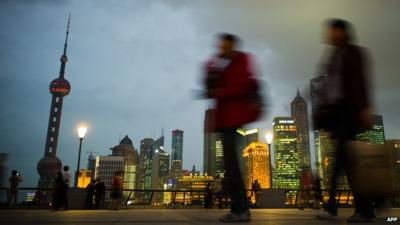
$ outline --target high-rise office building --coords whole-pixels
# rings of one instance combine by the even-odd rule
[[[300,165],[301,171],[310,171],[311,169],[310,147],[309,138],[309,132],[308,113],[307,104],[305,100],[301,97],[299,89],[297,91],[297,95],[291,103],[291,115],[295,120],[297,131],[298,147],[299,151]]]
[[[112,156],[123,156],[125,161],[124,162],[124,189],[136,189],[137,187],[137,179],[138,163],[139,157],[138,153],[134,147],[133,144],[132,140],[126,135],[120,142],[120,144],[109,149],[112,150]]]
[[[384,130],[383,117],[379,115],[373,115],[373,119],[371,128],[368,130],[356,136],[356,139],[360,141],[372,144],[385,144],[385,135]]]
[[[242,171],[243,171],[243,160],[242,153],[243,155],[243,150],[252,143],[258,142],[259,138],[259,129],[255,128],[253,129],[238,129],[237,132],[238,137],[236,141],[236,147],[235,151],[236,151],[239,162],[239,166]]]
[[[256,179],[260,184],[262,189],[267,189],[271,187],[271,177],[270,179],[271,169],[269,159],[269,155],[270,153],[268,149],[266,144],[261,143],[257,142],[253,142],[246,147],[243,151],[243,161],[244,165],[243,172],[244,181],[246,189],[252,189],[252,184]]]
[[[297,131],[295,121],[292,117],[276,117],[273,121],[273,125],[274,139],[273,143],[274,149],[275,167],[273,177],[273,187],[275,188],[298,189],[299,187],[300,166],[298,145],[297,140]]]
[[[171,164],[171,171],[173,178],[177,178],[181,176],[182,170],[183,149],[183,136],[184,132],[181,130],[176,129],[172,131],[172,145]]]
[[[154,154],[161,149],[163,150],[164,148],[164,136],[162,136],[148,145],[144,151],[144,161],[143,165],[144,167],[144,171],[142,185],[142,189],[151,189],[152,187],[153,164]]]
[[[214,131],[215,109],[207,109],[205,113],[204,128],[204,143],[203,148],[204,146],[203,155],[204,159],[203,160],[203,165],[204,173],[210,176],[217,176],[217,175],[221,176],[224,174],[223,153],[223,148],[222,135]]]
[[[160,149],[155,150],[154,154],[153,155],[152,165],[151,184],[151,189],[156,190],[162,190],[164,185],[165,184],[166,184],[169,177],[170,167],[169,168],[170,162],[170,156],[161,146]]]
[[[112,179],[114,175],[115,172],[124,171],[124,166],[125,158],[122,156],[97,156],[96,159],[95,177],[100,178],[104,183],[106,187],[106,188],[110,189],[112,186]]]
[[[145,161],[146,151],[149,147],[154,141],[154,139],[150,138],[145,138],[141,140],[140,147],[139,161],[138,163],[137,188],[140,189],[144,189],[144,181],[145,167],[144,165]]]
[[[51,188],[52,184],[57,172],[61,170],[62,163],[61,163],[60,159],[56,157],[60,125],[61,125],[61,117],[63,102],[63,98],[68,95],[71,89],[70,83],[64,78],[66,65],[68,59],[66,54],[67,50],[68,37],[69,33],[70,18],[69,17],[67,27],[66,36],[63,53],[60,59],[61,63],[61,69],[60,67],[59,77],[53,80],[50,84],[49,90],[52,95],[52,99],[50,109],[50,113],[48,125],[47,129],[47,133],[45,149],[43,158],[41,158],[37,165],[37,172],[39,173],[40,177],[38,184],[39,188]]]

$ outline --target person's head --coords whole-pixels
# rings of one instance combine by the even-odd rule
[[[353,39],[352,27],[350,23],[344,20],[340,19],[329,19],[326,23],[326,35],[325,40],[327,44],[335,46],[342,46],[350,43],[354,40]]]
[[[239,38],[236,36],[232,34],[224,33],[218,35],[218,46],[220,53],[224,55],[228,55],[235,51],[238,43],[239,42]]]
[[[96,178],[96,182],[100,182],[102,180],[100,178]]]
[[[17,176],[18,172],[16,170],[12,170],[11,175],[13,176]]]
[[[258,180],[255,180],[255,183],[258,183]]]
[[[64,172],[68,172],[69,170],[69,166],[63,166],[63,170]]]

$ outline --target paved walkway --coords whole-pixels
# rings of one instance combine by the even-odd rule
[[[154,225],[178,225],[182,224],[184,225],[195,224],[208,225],[221,224],[218,220],[219,216],[227,212],[226,210],[221,210],[213,209],[209,210],[203,209],[135,209],[131,210],[122,210],[116,211],[102,210],[92,211],[76,210],[53,212],[45,210],[0,210],[0,224],[3,225],[107,225],[121,224]],[[253,220],[249,223],[244,224],[281,225],[308,225],[321,224],[325,225],[336,224],[347,224],[345,218],[352,213],[352,209],[341,209],[339,219],[335,221],[319,221],[314,219],[316,211],[312,210],[307,210],[301,211],[297,209],[258,209],[252,210]],[[396,216],[400,217],[400,209],[395,209],[388,213],[392,216]],[[374,224],[388,224],[385,218]],[[399,220],[398,222],[393,224],[400,224]]]

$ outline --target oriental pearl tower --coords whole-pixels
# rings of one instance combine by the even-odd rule
[[[38,187],[41,188],[47,188],[51,187],[53,181],[58,171],[60,171],[62,164],[60,160],[56,155],[57,151],[57,144],[58,140],[62,109],[63,101],[63,97],[68,95],[70,91],[71,87],[68,81],[64,77],[65,71],[65,67],[68,60],[67,55],[66,55],[70,21],[70,15],[69,15],[65,41],[63,53],[60,59],[61,63],[61,69],[60,67],[59,77],[55,79],[50,83],[49,90],[52,95],[52,99],[51,103],[49,121],[48,125],[46,142],[44,156],[37,164],[37,170],[40,176]]]

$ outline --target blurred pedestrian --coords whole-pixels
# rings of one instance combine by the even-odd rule
[[[212,182],[208,182],[205,188],[205,199],[204,208],[208,209],[212,208],[213,198],[213,189],[211,183]]]
[[[315,177],[315,179],[313,179],[313,185],[312,190],[314,198],[313,208],[316,209],[320,209],[321,207],[322,202],[323,204],[323,199],[321,187],[321,179],[318,173],[317,173]]]
[[[9,205],[13,207],[16,207],[18,199],[19,183],[22,182],[22,179],[19,173],[15,170],[14,169],[11,173],[11,177],[9,179]]]
[[[252,185],[252,190],[255,197],[254,209],[255,208],[260,208],[261,204],[261,186],[259,182],[257,181],[259,180],[255,180]]]
[[[298,202],[299,208],[300,210],[304,210],[304,208],[311,205],[310,203],[311,199],[311,193],[313,185],[312,174],[310,169],[308,168],[303,168],[301,172],[300,179],[300,188],[298,198],[299,198],[297,202]]]
[[[104,203],[105,197],[105,192],[106,188],[104,182],[99,178],[97,178],[96,181],[94,188],[95,188],[95,209],[99,209],[101,203]]]
[[[240,169],[238,156],[236,151],[237,129],[249,123],[257,120],[261,114],[262,110],[262,99],[259,91],[260,87],[258,82],[255,78],[250,57],[248,54],[237,50],[239,40],[235,35],[229,34],[220,34],[218,40],[218,53],[207,62],[204,82],[206,91],[206,97],[214,99],[216,103],[216,115],[214,127],[216,131],[222,133],[223,141],[224,164],[226,172],[226,177],[229,188],[229,194],[232,200],[231,209],[230,213],[220,217],[220,221],[225,222],[251,221],[251,217],[247,200],[246,193]]]
[[[63,166],[63,178],[66,186],[66,190],[64,198],[65,209],[67,210],[69,209],[68,198],[69,189],[71,180],[71,175],[69,171],[69,166]]]
[[[63,166],[63,175],[64,181],[68,187],[70,187],[71,177],[71,175],[69,170],[69,166]]]
[[[113,176],[112,181],[111,194],[110,192],[111,202],[110,209],[114,210],[118,210],[121,200],[123,193],[123,172],[121,171],[116,171]]]
[[[91,179],[91,181],[86,187],[86,196],[85,205],[85,209],[93,209],[93,204],[95,192],[95,180],[93,179]]]
[[[343,170],[348,174],[349,163],[346,156],[348,149],[347,143],[355,139],[356,134],[368,129],[372,122],[371,105],[369,98],[368,81],[368,62],[366,50],[358,46],[352,44],[353,36],[351,26],[348,22],[340,19],[332,19],[327,22],[326,39],[326,43],[331,46],[328,58],[322,68],[319,87],[317,92],[318,100],[314,121],[315,129],[323,129],[330,132],[332,137],[336,142],[335,162],[330,187],[329,200],[325,211],[318,213],[317,218],[322,219],[335,219],[337,216],[337,204],[336,199],[337,179]],[[371,200],[359,196],[354,192],[355,212],[353,216],[348,219],[348,222],[368,222],[373,221],[375,217]],[[351,187],[351,179],[349,181]]]
[[[213,190],[213,191],[214,196],[216,196],[218,203],[218,208],[221,209],[223,208],[223,200],[224,196],[222,184],[222,180],[218,175],[214,181]]]
[[[67,188],[61,171],[58,171],[55,179],[53,183],[52,202],[51,206],[53,210],[58,210],[62,207],[65,207],[66,199],[65,200],[66,192]]]

